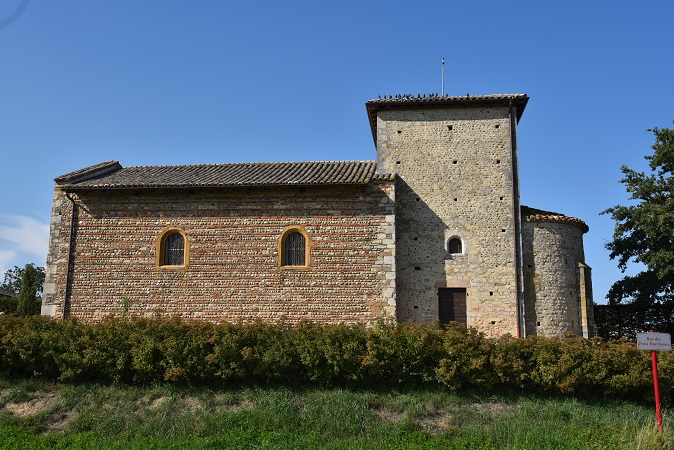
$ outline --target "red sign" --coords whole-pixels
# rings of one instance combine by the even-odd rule
[[[657,364],[657,356],[656,351],[671,351],[671,335],[667,333],[657,333],[652,331],[647,333],[637,333],[637,342],[638,350],[651,350],[652,369],[654,384],[654,390],[656,409],[656,417],[658,429],[662,431],[663,422],[661,408],[659,388]]]

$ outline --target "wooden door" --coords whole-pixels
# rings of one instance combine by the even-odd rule
[[[447,324],[452,321],[467,324],[466,303],[466,288],[439,288],[438,292],[439,306],[439,320],[441,324]]]

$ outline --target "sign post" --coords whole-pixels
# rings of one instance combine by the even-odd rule
[[[654,388],[657,424],[658,424],[658,429],[662,430],[662,418],[657,366],[657,351],[671,351],[671,335],[667,333],[656,333],[652,331],[648,333],[637,333],[637,346],[638,350],[650,350],[651,352],[653,378],[654,382]]]

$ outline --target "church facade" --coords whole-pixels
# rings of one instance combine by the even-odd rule
[[[365,103],[377,154],[377,160],[127,167],[110,160],[56,178],[42,312],[55,317],[97,321],[108,315],[171,316],[207,321],[273,320],[359,323],[393,319],[402,322],[462,322],[490,335],[560,335],[568,332],[591,338],[594,332],[590,268],[584,264],[583,235],[589,228],[580,219],[520,205],[517,138],[517,126],[528,101],[526,94],[453,97],[439,96],[380,98]]]

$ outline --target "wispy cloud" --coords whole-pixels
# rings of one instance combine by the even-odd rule
[[[7,250],[0,250],[0,284],[3,280],[2,276],[10,267],[12,262],[16,256],[16,252]]]
[[[0,246],[3,247],[0,251],[0,265],[3,265],[4,259],[8,257],[12,257],[19,253],[25,253],[40,257],[39,261],[44,261],[47,253],[49,236],[49,225],[38,221],[30,217],[22,216],[5,216],[0,218]],[[8,256],[11,252],[12,256]]]

